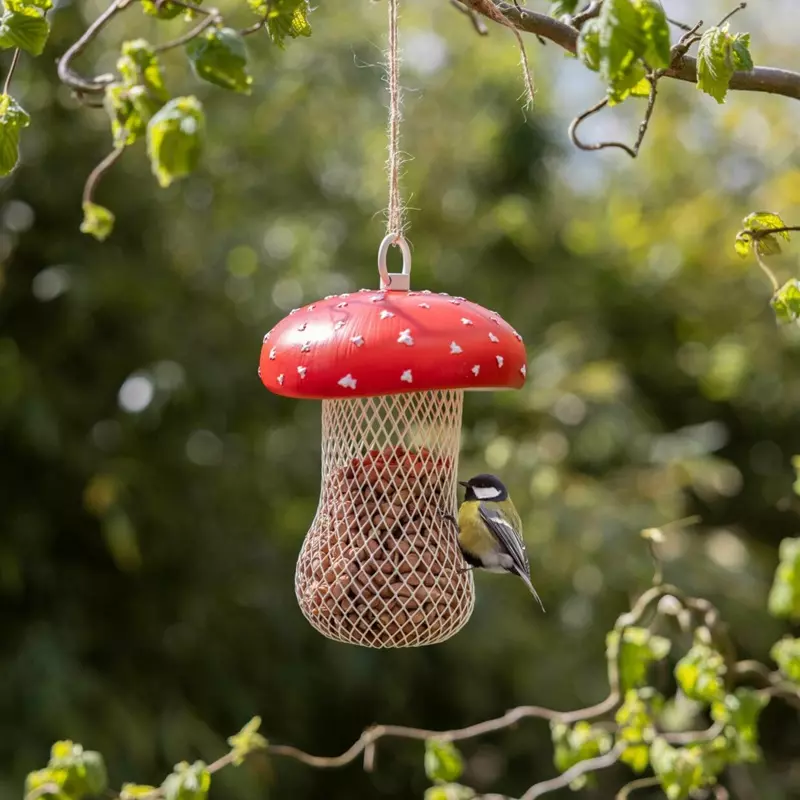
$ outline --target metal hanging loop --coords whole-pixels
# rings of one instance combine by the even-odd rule
[[[408,243],[402,235],[388,234],[381,243],[378,253],[378,266],[380,277],[381,289],[397,291],[408,291],[410,287],[411,255]],[[389,273],[387,265],[388,250],[393,244],[401,249],[403,262],[401,273]]]

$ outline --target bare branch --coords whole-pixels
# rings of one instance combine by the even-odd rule
[[[114,0],[102,14],[96,18],[83,34],[64,54],[58,62],[57,69],[58,76],[61,81],[79,92],[86,93],[96,93],[104,91],[105,87],[114,80],[112,76],[100,76],[87,80],[76,73],[71,67],[72,60],[83,52],[90,42],[95,39],[105,25],[118,13],[126,8],[133,0]]]
[[[117,147],[105,156],[95,167],[91,172],[88,177],[84,187],[82,202],[84,204],[93,202],[94,193],[99,182],[104,175],[117,161],[124,151],[125,145]]]
[[[3,93],[4,95],[8,95],[12,78],[18,63],[21,51],[17,47],[14,52],[10,66],[4,82]]]
[[[553,42],[571,53],[575,53],[579,30],[574,27],[544,14],[517,7],[513,4],[500,1],[495,4],[496,9],[519,30],[538,35]],[[795,99],[800,99],[800,73],[775,68],[758,66],[749,72],[738,71],[733,74],[729,85],[731,90],[761,92],[775,94]],[[693,83],[697,82],[697,60],[685,54],[663,73],[665,77]],[[480,12],[483,4],[477,0],[462,0],[466,6]]]
[[[183,35],[169,42],[159,45],[154,48],[156,52],[164,52],[186,44],[201,34],[206,29],[220,22],[221,18],[218,15],[218,11],[213,14],[208,14],[202,19],[200,23]]]
[[[458,0],[449,0],[452,6],[461,13],[466,15],[470,20],[475,30],[479,35],[484,36],[488,35],[488,29],[482,19],[480,14],[474,10],[467,8]]]
[[[581,761],[555,778],[534,784],[519,800],[534,800],[549,792],[568,787],[576,779],[590,772],[598,771],[609,767],[616,763],[628,745],[619,742],[614,748],[604,755],[591,759]]]
[[[721,27],[726,22],[729,20],[736,14],[747,7],[747,2],[741,2],[739,5],[727,14],[717,23],[717,27]]]
[[[658,786],[661,783],[657,777],[646,777],[631,781],[623,787],[616,795],[615,800],[628,800],[629,796],[635,791],[646,788],[650,788]]]

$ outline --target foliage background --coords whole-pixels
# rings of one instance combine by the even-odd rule
[[[571,149],[564,131],[569,118],[603,95],[601,85],[578,64],[528,37],[539,89],[536,111],[524,118],[514,39],[500,28],[483,40],[446,4],[406,0],[404,6],[406,191],[410,197],[415,286],[461,294],[499,311],[526,336],[530,379],[521,393],[467,396],[462,473],[491,469],[506,477],[525,520],[534,578],[549,612],[543,617],[515,582],[480,575],[476,611],[466,630],[442,646],[407,652],[374,652],[326,642],[305,623],[293,599],[293,564],[318,499],[319,406],[270,396],[255,376],[262,335],[291,308],[318,296],[376,284],[374,260],[385,202],[384,157],[383,4],[320,5],[313,17],[314,36],[278,52],[265,38],[248,41],[256,80],[250,99],[195,83],[177,51],[169,57],[171,86],[199,94],[209,113],[208,148],[199,174],[165,191],[157,190],[143,152],[128,153],[100,188],[98,199],[117,213],[116,232],[104,246],[79,233],[81,183],[110,142],[104,112],[79,108],[55,79],[53,62],[102,7],[97,3],[59,5],[45,58],[24,61],[14,80],[15,92],[35,121],[23,140],[23,165],[0,189],[0,796],[19,798],[25,773],[43,763],[51,740],[70,737],[104,753],[114,781],[158,782],[177,760],[219,756],[227,736],[258,712],[269,738],[325,754],[344,749],[366,725],[381,720],[443,729],[468,724],[524,702],[574,708],[605,696],[604,638],[615,617],[649,578],[651,566],[638,529],[699,512],[703,525],[668,537],[667,577],[721,605],[743,656],[761,658],[785,628],[764,612],[779,539],[798,534],[790,457],[800,451],[796,412],[800,389],[800,330],[775,326],[766,281],[731,246],[740,219],[753,208],[769,207],[796,221],[800,199],[796,104],[782,98],[734,95],[723,108],[688,85],[662,81],[653,126],[637,163],[620,153],[584,154]],[[424,784],[419,744],[382,745],[376,773],[314,771],[294,763],[260,760],[214,779],[226,797],[420,797]],[[554,773],[548,727],[536,721],[465,747],[470,785],[512,794]],[[761,719],[766,765],[736,768],[727,780],[735,798],[790,798],[800,792],[798,715],[772,704]],[[751,3],[735,26],[752,32],[755,60],[797,69],[800,21],[789,2]],[[167,38],[181,27],[144,18],[135,7],[124,14],[83,66],[106,70],[122,37]],[[640,105],[633,101],[596,122],[597,134],[633,137]],[[666,3],[672,16],[694,23],[692,3]],[[776,263],[786,278],[798,271],[792,249]],[[599,796],[621,783],[622,770],[603,779]],[[720,17],[728,7],[708,1],[702,14]]]

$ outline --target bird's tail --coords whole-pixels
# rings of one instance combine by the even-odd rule
[[[541,599],[528,576],[524,574],[518,574],[523,579],[530,591],[533,595],[539,604],[543,612],[545,612],[545,609]]]

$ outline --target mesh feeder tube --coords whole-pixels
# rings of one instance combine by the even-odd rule
[[[404,273],[388,275],[383,245],[379,261],[383,288],[333,296],[293,311],[264,337],[259,372],[264,385],[274,393],[293,398],[322,400],[322,474],[319,506],[300,553],[295,576],[296,598],[305,617],[321,634],[336,641],[376,648],[422,646],[451,638],[469,619],[474,605],[474,582],[458,547],[456,530],[439,512],[455,513],[460,432],[464,390],[520,389],[525,382],[526,356],[521,336],[497,314],[463,298],[407,289],[410,258],[403,240]]]

